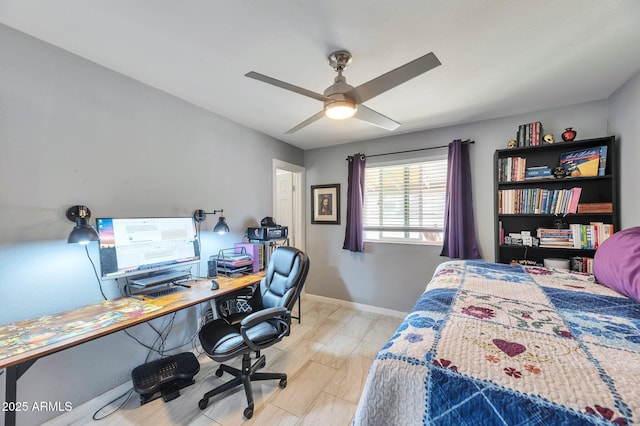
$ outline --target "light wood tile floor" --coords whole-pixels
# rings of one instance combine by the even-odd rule
[[[134,393],[124,406],[99,422],[90,420],[97,410],[131,388],[131,383],[126,383],[48,422],[50,426],[95,424],[108,425],[184,425],[199,426],[272,425],[349,425],[352,421],[368,370],[375,355],[400,324],[402,319],[358,310],[309,298],[302,298],[302,324],[294,322],[291,335],[276,345],[261,352],[266,356],[267,366],[262,370],[288,373],[288,386],[280,390],[278,381],[252,382],[256,409],[252,419],[246,420],[242,414],[247,402],[241,386],[211,399],[205,411],[198,408],[198,401],[206,391],[231,378],[227,373],[220,380],[213,374],[219,364],[204,355],[198,357],[202,369],[195,377],[196,383],[182,390],[180,397],[165,404],[160,398],[140,407],[138,394]],[[101,415],[110,412],[123,402],[122,398],[101,411]],[[230,363],[239,368],[239,361]]]

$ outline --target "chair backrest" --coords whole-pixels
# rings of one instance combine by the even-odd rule
[[[259,292],[262,308],[281,307],[287,307],[288,310],[292,310],[295,303],[299,296],[305,282],[309,267],[310,262],[308,256],[303,252],[297,248],[285,246],[280,246],[272,253],[265,277],[260,281]]]

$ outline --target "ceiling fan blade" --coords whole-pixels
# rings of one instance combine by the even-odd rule
[[[400,126],[401,124],[371,109],[363,105],[358,105],[356,113],[353,117],[360,120],[385,129],[390,131],[394,130]]]
[[[359,104],[368,100],[438,66],[442,64],[434,53],[431,52],[427,54],[380,76],[360,85],[345,94],[352,98]]]
[[[321,94],[287,83],[262,74],[252,71],[245,74],[245,76],[251,78],[276,86],[305,96],[322,101],[330,100],[328,98]]]
[[[286,134],[290,134],[295,132],[322,118],[324,117],[324,111],[320,111],[314,115],[304,121],[293,128],[287,131]]]

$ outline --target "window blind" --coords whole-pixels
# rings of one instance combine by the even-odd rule
[[[443,232],[447,171],[447,160],[440,158],[409,163],[366,166],[365,172],[365,189],[363,211],[365,238],[369,239],[390,240],[439,241]]]

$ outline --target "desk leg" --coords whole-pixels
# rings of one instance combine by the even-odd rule
[[[7,411],[5,411],[5,426],[15,426],[16,422],[16,417],[15,404],[17,400],[17,380],[35,363],[36,359],[35,359],[13,366],[7,367],[5,371],[6,376],[5,391],[5,402],[8,403]],[[9,409],[11,403],[14,403],[14,409]]]

